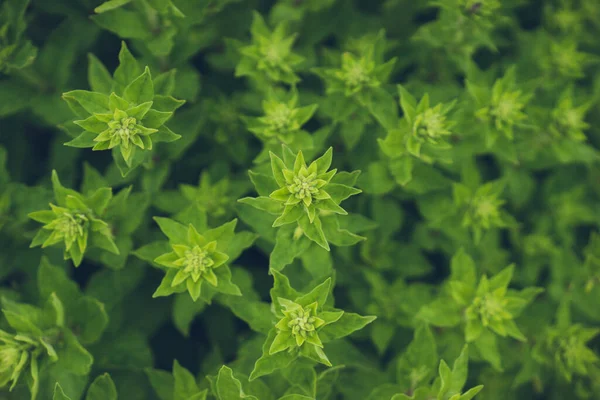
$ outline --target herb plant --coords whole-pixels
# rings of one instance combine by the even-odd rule
[[[600,50],[600,3],[596,0],[264,0],[0,0],[0,399],[15,400],[527,400],[600,399]]]

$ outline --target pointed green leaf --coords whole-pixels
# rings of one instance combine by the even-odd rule
[[[324,326],[319,332],[319,336],[324,343],[347,336],[358,330],[362,329],[377,318],[374,316],[361,316],[357,314],[344,312],[341,318],[337,321],[331,324]]]
[[[187,243],[188,233],[188,227],[180,223],[168,218],[158,217],[154,217],[161,230],[169,239],[172,243],[177,244],[183,244]]]
[[[313,241],[326,250],[329,251],[330,247],[324,234],[324,233],[320,218],[318,216],[314,219],[313,223],[310,222],[308,217],[304,213],[298,221],[298,223],[303,232],[309,239]]]
[[[84,109],[90,114],[99,113],[105,113],[109,111],[108,102],[108,95],[101,93],[82,90],[72,90],[74,91],[67,92],[62,95],[63,99],[68,99],[72,100],[76,102]]]
[[[187,400],[198,393],[200,391],[197,384],[195,377],[186,369],[181,366],[177,360],[175,360],[173,366],[174,385],[174,389],[173,400]]]
[[[258,398],[254,396],[244,394],[240,381],[234,377],[233,372],[228,366],[222,366],[219,370],[216,383],[217,393],[217,398],[220,400],[235,400],[239,399],[258,400]]]
[[[397,382],[407,389],[414,390],[423,383],[429,381],[435,374],[437,370],[438,357],[437,346],[433,335],[428,325],[422,324],[415,331],[413,339],[406,350],[398,360],[397,367]]]
[[[270,272],[273,276],[274,282],[272,289],[270,290],[270,294],[272,302],[276,307],[279,305],[278,298],[282,298],[292,300],[294,300],[300,296],[300,293],[291,287],[289,280],[286,275],[276,270],[270,270]]]
[[[60,384],[57,382],[54,387],[53,400],[71,400],[71,398],[66,395],[63,390]]]
[[[142,68],[133,56],[126,45],[125,41],[121,41],[121,48],[119,54],[119,65],[114,73],[114,77],[115,89],[117,89],[119,93],[122,93],[123,89],[131,82],[143,72]]]
[[[146,67],[143,73],[129,84],[129,85],[124,88],[123,97],[130,102],[134,104],[141,104],[147,102],[151,102],[154,97],[154,88],[152,79],[150,71],[148,67]]]
[[[332,280],[331,278],[327,278],[324,282],[317,286],[308,293],[294,300],[296,303],[304,307],[306,307],[312,303],[317,302],[319,307],[323,307],[325,305],[330,292]]]
[[[148,378],[152,387],[160,400],[173,400],[174,384],[174,378],[172,373],[163,370],[153,369],[148,368],[144,371]]]
[[[95,12],[99,14],[102,13],[121,7],[131,2],[133,0],[109,0],[94,9]]]
[[[113,83],[112,78],[109,72],[99,59],[94,55],[95,54],[90,53],[88,55],[88,79],[91,89],[96,92],[107,94],[111,92]]]
[[[105,374],[98,376],[92,383],[89,388],[86,396],[86,400],[117,400],[117,391],[114,383],[109,375],[105,373]]]
[[[58,350],[58,358],[57,365],[76,375],[86,375],[90,373],[93,362],[93,357],[79,342],[76,337],[70,330],[63,330],[65,343],[62,349]]]
[[[267,375],[284,368],[291,364],[296,357],[288,352],[284,351],[271,355],[269,355],[269,349],[277,333],[273,327],[269,333],[263,347],[263,352],[261,357],[256,362],[253,370],[250,376],[249,380],[252,381],[262,376]]]

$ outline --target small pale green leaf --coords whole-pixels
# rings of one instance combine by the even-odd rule
[[[63,99],[70,99],[78,103],[84,109],[90,114],[99,113],[105,113],[109,111],[108,102],[108,95],[101,93],[82,90],[72,90],[74,91],[67,92],[62,95]]]
[[[398,360],[397,367],[397,380],[404,388],[413,390],[421,384],[430,380],[435,374],[438,361],[438,354],[435,339],[430,329],[427,325],[423,324],[416,329],[413,339],[406,350]]]
[[[117,400],[117,391],[114,383],[109,375],[105,373],[105,374],[98,376],[92,383],[88,391],[86,396],[86,400]]]
[[[143,73],[129,84],[129,85],[125,87],[123,95],[125,99],[134,104],[140,104],[152,101],[154,97],[154,88],[149,68],[147,66]]]
[[[362,329],[377,318],[374,316],[363,316],[353,313],[347,313],[345,312],[340,319],[333,323],[324,326],[319,332],[319,336],[324,343],[347,336],[358,330]]]
[[[86,375],[90,373],[93,362],[93,357],[79,342],[73,333],[69,330],[63,330],[65,344],[62,349],[58,350],[58,359],[57,364],[66,370],[76,375]]]
[[[160,400],[173,400],[174,386],[174,378],[172,373],[163,370],[153,369],[147,369],[143,372],[145,372],[149,380],[152,387]]]
[[[332,280],[331,278],[327,278],[324,282],[317,286],[308,293],[294,300],[296,303],[304,307],[306,307],[312,303],[317,302],[318,306],[323,307],[325,304],[330,293],[330,291]]]
[[[269,333],[263,347],[263,352],[261,357],[256,362],[253,370],[250,376],[249,380],[252,381],[262,376],[270,374],[291,364],[297,357],[286,351],[279,352],[269,356],[269,350],[274,339],[277,333],[273,327]]]
[[[110,94],[113,83],[112,77],[106,68],[102,63],[96,56],[89,52],[88,57],[88,79],[90,86],[93,91],[106,94]]]
[[[188,227],[182,224],[171,219],[160,217],[154,217],[161,230],[169,239],[172,243],[177,244],[183,244],[187,243],[188,233]]]
[[[109,0],[94,9],[95,12],[99,14],[102,13],[121,7],[131,2],[133,0]]]
[[[174,387],[174,391],[173,400],[187,400],[198,393],[200,391],[197,384],[195,377],[186,369],[181,366],[177,360],[175,360],[173,365]]]
[[[66,395],[63,390],[60,384],[57,382],[54,387],[53,400],[71,400],[71,398]]]
[[[228,366],[222,366],[218,372],[216,384],[217,392],[217,398],[220,400],[234,400],[239,399],[258,400],[258,398],[254,396],[245,394],[240,381],[234,377],[233,372]]]

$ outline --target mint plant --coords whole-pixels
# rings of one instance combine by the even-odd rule
[[[289,99],[279,99],[274,94],[270,99],[263,101],[262,108],[263,106],[264,116],[251,118],[253,117],[244,118],[248,130],[255,134],[259,139],[265,143],[265,148],[262,154],[266,155],[268,150],[277,152],[282,143],[294,148],[303,149],[313,149],[313,139],[310,134],[301,128],[313,115],[317,109],[317,105],[315,104],[297,108],[298,94],[295,90],[288,95]]]
[[[89,75],[94,91],[75,90],[63,94],[63,98],[77,116],[83,118],[72,122],[85,131],[65,144],[69,146],[99,150],[113,150],[113,156],[123,176],[146,160],[148,154],[153,148],[153,143],[174,141],[181,137],[164,125],[172,116],[174,111],[184,103],[171,97],[168,92],[155,92],[155,83],[147,66],[139,76],[141,67],[123,43],[119,56],[120,64],[112,78],[103,66],[95,61],[91,61]]]
[[[301,150],[295,155],[288,147],[283,146],[283,159],[270,152],[272,178],[255,175],[254,183],[261,196],[257,198],[246,198],[239,200],[278,217],[272,223],[272,227],[280,227],[290,224],[296,226],[293,236],[297,239],[304,236],[325,249],[330,249],[328,240],[338,240],[335,236],[342,236],[346,233],[335,229],[337,215],[345,215],[349,214],[339,205],[342,201],[353,195],[360,194],[360,190],[345,184],[343,178],[336,179],[337,169],[329,169],[332,162],[333,152],[330,147],[322,156],[307,165]],[[267,198],[265,189],[270,192]],[[259,179],[266,182],[259,184]],[[353,235],[348,232],[348,236]]]
[[[54,170],[51,177],[56,205],[50,204],[51,210],[37,211],[29,214],[30,218],[44,224],[32,240],[31,247],[42,246],[42,248],[58,244],[64,245],[65,259],[71,259],[76,267],[80,265],[85,254],[88,244],[116,254],[119,254],[119,250],[114,241],[109,224],[100,218],[107,208],[112,198],[112,190],[108,188],[100,188],[91,195],[85,197],[73,190],[63,187],[57,174]]]
[[[167,269],[165,276],[153,296],[166,296],[187,291],[191,297],[195,301],[202,297],[203,301],[209,301],[217,292],[237,296],[241,295],[239,287],[231,282],[231,272],[227,264],[237,258],[243,249],[251,245],[254,239],[253,235],[241,233],[234,233],[237,220],[232,221],[217,228],[204,231],[201,235],[192,224],[186,226],[174,220],[156,217],[156,221],[169,240],[168,244],[163,242],[159,242],[148,245],[138,250],[137,254],[140,258],[149,260]],[[170,247],[170,252],[161,253],[161,248]],[[161,254],[157,257],[148,259],[153,254]]]
[[[589,128],[589,124],[585,122],[585,115],[589,109],[590,104],[584,104],[578,105],[574,104],[574,95],[572,87],[563,92],[559,98],[555,108],[551,111],[552,119],[550,129],[553,134],[557,136],[579,142],[588,140],[585,134],[585,131]]]
[[[473,233],[475,242],[479,243],[484,232],[494,227],[506,227],[510,225],[511,221],[510,217],[502,208],[504,201],[499,197],[503,190],[503,186],[501,182],[489,182],[473,190],[466,185],[456,184],[453,188],[454,203],[463,211],[462,225],[470,229]]]
[[[600,4],[597,0],[435,0],[425,1],[247,0],[6,0],[0,2],[0,309],[0,399],[65,400],[467,400],[600,399],[600,131],[598,127]]]
[[[248,76],[258,81],[270,84],[280,82],[290,85],[297,83],[300,79],[295,71],[305,59],[293,51],[295,35],[288,35],[284,24],[278,24],[273,31],[267,25],[263,17],[258,13],[254,13],[251,28],[252,41],[250,45],[240,46],[239,51],[241,58],[235,70],[236,76]]]
[[[513,276],[514,265],[508,266],[489,279],[485,274],[477,281],[476,269],[473,259],[462,250],[452,257],[451,269],[452,274],[448,284],[448,294],[435,300],[429,305],[424,306],[419,312],[419,317],[435,326],[452,327],[459,325],[464,327],[464,338],[467,343],[474,343],[482,357],[498,369],[501,369],[501,359],[497,345],[497,337],[512,338],[521,341],[527,340],[514,321],[543,289],[532,287],[517,291],[507,289]]]
[[[580,325],[573,325],[563,331],[559,329],[555,328],[548,331],[545,345],[547,350],[551,350],[555,353],[554,366],[564,379],[571,381],[575,374],[586,376],[587,375],[596,375],[597,371],[594,365],[598,363],[598,356],[587,347],[587,343],[600,333],[597,329],[591,328],[586,328]],[[547,363],[551,362],[543,354],[544,350],[539,349],[538,357]]]
[[[366,42],[364,46],[359,46],[358,51],[350,52],[352,51],[342,52],[340,59],[340,64],[338,68],[320,69],[315,70],[324,80],[327,86],[327,93],[342,93],[346,96],[358,97],[385,84],[391,72],[396,60],[392,59],[386,62],[383,61],[384,37],[381,33],[373,39]]]
[[[376,317],[365,317],[326,306],[331,288],[331,278],[305,293],[298,292],[290,286],[289,280],[283,275],[273,270],[275,285],[271,292],[272,306],[277,322],[269,332],[263,347],[263,355],[258,359],[250,376],[251,380],[270,373],[278,366],[285,367],[298,357],[303,357],[331,367],[332,365],[324,350],[324,343],[344,337],[372,322]],[[293,297],[291,299],[279,296]]]
[[[475,114],[478,119],[487,124],[488,128],[484,132],[486,142],[488,147],[492,147],[498,137],[499,133],[509,140],[513,140],[515,136],[514,132],[517,127],[522,126],[527,119],[527,115],[523,110],[531,98],[531,94],[524,93],[520,90],[516,88],[516,73],[515,69],[511,69],[501,78],[496,80],[490,90],[482,87],[475,82],[469,84],[469,89],[479,107]]]
[[[572,304],[570,298],[566,298],[559,306],[556,314],[555,323],[545,329],[542,340],[532,348],[532,359],[528,367],[521,370],[518,377],[522,380],[534,376],[538,378],[541,385],[548,385],[549,379],[555,379],[576,387],[577,392],[584,396],[588,396],[596,390],[595,378],[598,373],[598,356],[588,347],[588,343],[600,333],[598,329],[571,322],[571,310]]]
[[[454,122],[448,119],[447,115],[454,106],[454,103],[444,104],[440,103],[431,108],[428,93],[417,103],[416,99],[402,86],[397,86],[400,98],[400,105],[404,116],[397,126],[390,130],[384,140],[380,139],[379,143],[382,150],[390,159],[390,167],[394,176],[399,184],[405,185],[412,180],[412,172],[415,158],[429,164],[437,161],[448,162],[440,152],[452,148],[450,141]]]
[[[2,299],[2,310],[10,330],[0,330],[0,352],[2,361],[1,386],[6,387],[18,397],[35,399],[40,398],[50,398],[50,386],[56,385],[56,381],[44,379],[43,373],[53,374],[58,372],[70,375],[73,383],[86,381],[93,362],[93,356],[82,344],[88,345],[97,341],[107,324],[107,317],[102,304],[92,297],[86,296],[81,293],[74,282],[70,281],[61,268],[51,265],[47,259],[42,259],[38,272],[38,289],[43,307],[22,303],[6,298]],[[26,382],[26,390],[18,382]]]
[[[40,358],[43,357],[52,362],[57,361],[58,357],[52,344],[41,338],[42,335],[56,336],[57,332],[43,333],[45,329],[53,329],[51,324],[41,327],[34,326],[24,327],[20,326],[16,320],[11,327],[18,330],[15,334],[0,330],[0,353],[2,357],[2,378],[0,382],[2,387],[8,386],[11,392],[18,382],[21,375],[28,374],[31,378],[31,398],[36,399],[39,389],[38,379]],[[11,317],[19,319],[19,311],[24,312],[25,305],[13,303],[4,304],[6,308],[5,313],[9,313],[9,322]],[[26,309],[34,314],[41,315],[42,311],[36,308]],[[50,309],[50,313],[58,313],[61,309]],[[56,320],[56,325],[61,324],[61,320]],[[52,314],[47,317],[51,322]],[[58,302],[54,307],[61,307]]]

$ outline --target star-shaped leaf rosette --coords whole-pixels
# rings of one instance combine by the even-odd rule
[[[88,247],[95,247],[119,255],[119,250],[116,245],[109,224],[100,218],[106,211],[113,198],[112,189],[108,188],[101,188],[93,192],[89,196],[85,196],[80,193],[62,186],[57,173],[53,170],[52,177],[52,182],[56,204],[50,204],[51,210],[36,211],[29,214],[31,219],[44,224],[32,240],[30,247],[40,246],[44,248],[60,244],[64,245],[64,259],[71,259],[76,267],[80,265]]]
[[[251,27],[252,40],[250,44],[235,43],[241,56],[235,71],[236,77],[248,76],[267,87],[272,83],[281,82],[291,85],[295,84],[301,80],[295,72],[300,64],[304,61],[303,57],[293,52],[293,46],[296,38],[296,34],[288,35],[284,24],[278,24],[272,31],[267,25],[264,19],[259,13],[255,11]]]
[[[382,29],[374,36],[361,38],[361,43],[340,54],[340,62],[336,68],[313,68],[313,72],[320,76],[326,85],[327,94],[340,93],[347,97],[354,97],[362,103],[367,100],[366,93],[376,91],[387,82],[396,62],[396,57],[385,62],[385,54],[386,42],[385,33]]]
[[[191,224],[185,225],[167,218],[154,217],[163,233],[168,237],[169,242],[153,242],[134,252],[138,257],[153,262],[166,269],[166,274],[152,297],[166,296],[176,293],[188,292],[195,302],[200,298],[208,304],[217,293],[237,296],[241,295],[240,289],[231,280],[232,275],[228,264],[237,258],[244,249],[252,245],[256,236],[248,232],[234,233],[237,220],[231,221],[215,229],[203,230],[199,233],[195,226]]]
[[[455,101],[448,103],[439,103],[430,106],[430,98],[427,92],[419,101],[401,85],[397,85],[403,117],[396,125],[389,129],[385,138],[378,140],[381,149],[389,159],[390,170],[398,183],[403,186],[412,181],[413,170],[418,162],[429,164],[437,163],[452,163],[452,158],[447,151],[452,148],[451,139],[456,122],[447,117],[455,105]]]
[[[14,398],[36,400],[43,385],[44,373],[56,373],[57,365],[66,374],[83,377],[89,373],[93,359],[91,354],[82,346],[80,340],[66,324],[64,305],[56,293],[52,293],[41,308],[30,304],[15,302],[6,298],[2,299],[2,312],[8,324],[8,330],[0,330],[0,389],[3,394],[3,398]],[[28,385],[29,397],[20,387]],[[7,392],[13,392],[10,396]]]
[[[314,148],[313,135],[301,128],[312,118],[317,109],[318,105],[314,104],[298,107],[299,100],[298,91],[294,88],[288,93],[270,92],[266,99],[262,102],[263,115],[258,117],[242,117],[248,130],[263,142],[263,149],[254,162],[259,163],[269,159],[269,151],[277,151],[282,144],[297,149],[310,149]]]
[[[123,43],[119,56],[120,64],[112,77],[101,63],[96,58],[90,57],[89,78],[92,91],[74,90],[63,94],[63,98],[80,119],[65,125],[67,132],[73,134],[74,138],[65,145],[80,148],[91,148],[96,151],[113,150],[113,157],[123,176],[147,160],[156,142],[169,142],[179,139],[180,135],[175,134],[165,124],[184,102],[170,96],[174,86],[167,81],[172,78],[172,74],[166,73],[153,79],[148,67],[142,68]]]
[[[539,294],[543,292],[543,288],[529,287],[519,290],[509,288],[514,270],[514,265],[510,265],[491,277],[484,274],[478,278],[476,263],[462,248],[451,259],[451,274],[448,284],[448,291],[419,310],[417,317],[434,326],[450,328],[456,326],[460,326],[464,333],[465,342],[474,344],[483,359],[488,362],[498,371],[502,370],[502,358],[498,342],[499,338],[510,338],[523,342],[527,342],[527,337],[523,334],[515,321],[523,311]]]
[[[263,354],[257,361],[250,376],[250,380],[269,374],[280,368],[284,368],[298,358],[302,357],[327,366],[333,366],[324,351],[325,343],[345,337],[371,323],[377,317],[371,316],[362,316],[331,307],[328,299],[332,289],[332,281],[329,277],[322,283],[306,293],[299,292],[292,288],[287,277],[276,270],[271,270],[275,283],[271,290],[272,308],[276,321],[274,326],[269,332],[263,347]]]
[[[275,217],[272,226],[293,231],[294,241],[305,237],[329,251],[329,243],[340,246],[347,246],[365,239],[342,228],[337,216],[347,216],[348,212],[339,205],[342,201],[362,191],[353,187],[360,172],[356,171],[352,173],[342,172],[338,173],[336,169],[330,170],[332,159],[332,148],[328,149],[324,155],[307,165],[302,150],[295,155],[287,146],[283,146],[283,159],[273,153],[270,153],[271,176],[262,173],[250,171],[250,176],[259,194],[259,198],[244,198],[239,201],[268,212]]]

